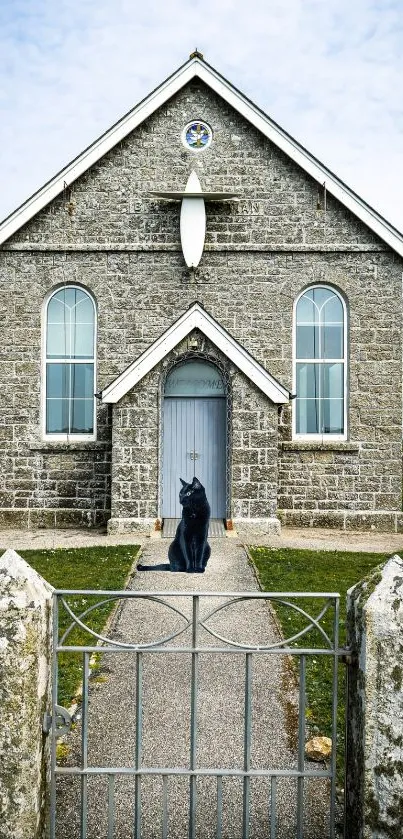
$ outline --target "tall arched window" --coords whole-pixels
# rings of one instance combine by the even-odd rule
[[[93,298],[79,286],[66,286],[52,294],[47,302],[45,321],[45,384],[44,427],[45,435],[65,439],[71,435],[94,439],[95,431],[95,308]]]
[[[294,414],[294,433],[296,437],[320,437],[346,439],[346,311],[344,302],[339,294],[331,288],[324,286],[315,286],[305,291],[296,301],[295,320],[294,387],[296,394]]]

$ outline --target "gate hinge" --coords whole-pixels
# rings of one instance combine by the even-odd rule
[[[57,738],[69,732],[71,728],[73,720],[69,712],[63,706],[55,705],[54,711],[55,713],[55,731]],[[43,716],[42,728],[44,733],[48,734],[52,727],[52,716],[47,710]]]
[[[353,651],[349,648],[343,648],[339,650],[339,659],[342,664],[349,665],[355,665],[357,662],[357,655],[353,653]]]

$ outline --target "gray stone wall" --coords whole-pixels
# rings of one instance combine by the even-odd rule
[[[245,524],[245,519],[251,519],[253,524],[260,528],[268,518],[276,515],[277,505],[278,423],[278,409],[242,374],[238,372],[232,379],[232,430],[231,517],[237,525]]]
[[[286,446],[291,440],[290,410],[284,410],[280,430],[278,505],[288,523],[318,524],[326,513],[327,521],[364,522],[399,527],[401,504],[401,260],[328,194],[325,207],[323,189],[200,82],[186,87],[5,244],[0,251],[0,313],[3,317],[0,382],[3,401],[0,419],[0,506],[3,524],[54,523],[63,519],[88,524],[105,520],[109,509],[110,412],[98,404],[98,439],[105,447],[50,444],[43,450],[40,430],[41,306],[46,293],[63,283],[81,283],[94,294],[98,310],[97,389],[103,388],[171,325],[196,299],[286,387],[292,388],[292,321],[294,300],[304,287],[317,281],[333,284],[346,296],[349,314],[349,442],[355,445],[350,451],[336,446],[329,452]],[[206,249],[194,282],[185,268],[179,241],[179,206],[150,197],[151,189],[183,189],[191,169],[195,168],[205,189],[237,189],[242,195],[240,202],[208,205]],[[205,118],[215,131],[212,146],[196,157],[180,144],[181,127],[196,115]],[[267,510],[275,507],[276,471],[270,447],[271,489],[261,490],[258,470],[254,479],[245,454],[241,484],[255,484],[255,493],[266,492]],[[155,415],[152,376],[148,393],[135,389],[144,398],[141,407],[127,404],[114,409],[117,428],[124,428],[124,410],[131,412],[131,423],[145,410]],[[234,416],[234,432],[248,451],[250,428],[241,429],[241,414]],[[255,410],[269,413],[258,421],[274,428],[277,409],[262,406]],[[146,498],[146,509],[152,511],[158,484]],[[122,474],[112,473],[113,487],[125,482]],[[150,465],[147,481],[154,481],[155,467]],[[150,463],[159,457],[149,445]],[[242,488],[238,503],[246,510]],[[263,499],[254,495],[256,511]]]
[[[110,484],[111,461],[110,444],[101,442],[91,443],[49,444],[41,443],[24,446],[20,441],[16,457],[8,457],[5,451],[5,461],[10,463],[10,471],[3,474],[4,493],[0,495],[5,505],[0,511],[0,527],[28,527],[32,528],[65,527],[104,525],[110,516]]]
[[[278,499],[279,515],[284,524],[292,526],[315,526],[367,530],[374,528],[387,531],[391,530],[400,532],[403,528],[403,515],[399,508],[401,490],[400,481],[401,443],[397,440],[394,445],[361,443],[319,444],[284,442],[282,446],[279,469],[279,481],[280,487]]]
[[[159,445],[159,371],[153,371],[142,380],[135,390],[128,393],[120,402],[113,406],[112,477],[112,495],[111,518],[108,525],[109,532],[119,532],[153,526],[158,515]]]

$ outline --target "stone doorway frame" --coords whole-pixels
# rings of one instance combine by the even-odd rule
[[[177,355],[170,354],[163,363],[160,378],[158,416],[158,445],[159,449],[158,468],[158,518],[162,521],[163,483],[164,430],[164,404],[166,379],[173,368],[192,360],[200,360],[210,363],[219,370],[224,384],[226,408],[226,464],[225,473],[226,520],[231,519],[232,484],[231,478],[232,474],[232,399],[231,376],[227,364],[211,351],[206,351],[202,348],[188,349]],[[199,335],[192,340],[199,342]],[[200,336],[204,345],[205,338]]]

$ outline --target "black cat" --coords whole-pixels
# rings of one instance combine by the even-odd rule
[[[178,525],[175,537],[168,550],[169,563],[165,563],[157,565],[138,565],[137,570],[166,570],[174,572],[204,573],[211,551],[210,546],[207,541],[210,515],[210,507],[207,500],[204,487],[195,476],[190,484],[181,479],[182,487],[179,494],[179,500],[183,507],[182,517]]]

